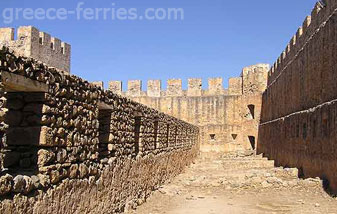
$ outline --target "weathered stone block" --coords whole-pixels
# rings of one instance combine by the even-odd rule
[[[149,80],[147,83],[147,96],[152,97],[160,97],[161,95],[161,81],[159,80]]]
[[[188,85],[187,96],[202,96],[202,79],[188,79]]]
[[[89,171],[88,167],[86,165],[82,164],[80,164],[79,167],[79,177],[82,178],[86,177],[88,175]]]
[[[78,168],[79,168],[77,164],[73,164],[70,168],[69,173],[69,177],[72,178],[72,179],[77,177],[78,173]]]
[[[243,88],[242,83],[242,78],[230,78],[229,80],[229,84],[228,91],[229,95],[241,95],[242,93]]]
[[[142,84],[141,80],[132,80],[128,81],[128,88],[127,95],[131,97],[137,97],[141,95],[142,89]]]
[[[90,83],[94,85],[95,85],[95,86],[100,88],[103,89],[104,89],[104,82],[102,81],[98,81]]]
[[[39,144],[43,146],[55,146],[55,144],[53,138],[54,137],[52,133],[52,129],[48,127],[44,126],[40,128],[42,129],[41,130],[39,138]]]
[[[217,95],[222,94],[224,90],[223,87],[223,79],[221,78],[209,78],[208,81],[208,91],[210,95]]]
[[[14,178],[13,183],[14,183],[13,186],[13,191],[16,193],[20,193],[24,191],[26,183],[24,177],[22,175],[18,175]]]
[[[122,94],[122,82],[120,81],[110,81],[109,84],[109,90],[112,91],[112,92],[117,94],[120,95]]]
[[[34,184],[32,180],[29,176],[23,176],[23,177],[25,181],[25,186],[23,190],[23,193],[27,194],[31,192],[34,188]]]
[[[0,196],[5,195],[11,192],[12,188],[13,177],[11,175],[7,174],[5,175],[0,177]]]
[[[167,81],[167,88],[166,95],[169,96],[181,96],[183,95],[182,88],[182,80],[180,79],[171,79]]]
[[[57,183],[61,180],[61,176],[59,171],[58,170],[55,170],[51,171],[49,175],[50,179],[50,181],[52,184],[56,184]]]
[[[37,163],[39,167],[45,166],[49,163],[54,160],[55,156],[55,153],[51,151],[43,149],[40,149],[38,152],[38,159]]]

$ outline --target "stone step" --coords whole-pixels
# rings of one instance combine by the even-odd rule
[[[227,167],[232,169],[235,168],[274,168],[274,161],[256,160],[239,161],[235,161],[232,160],[228,161],[224,161],[222,164],[226,169]]]

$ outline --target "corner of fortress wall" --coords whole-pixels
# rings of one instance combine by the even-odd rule
[[[242,78],[242,84],[243,94],[249,94],[257,92],[262,94],[265,90],[267,86],[268,71],[270,70],[270,65],[268,64],[257,64],[255,65],[254,65],[243,68],[241,76]]]
[[[303,177],[320,177],[328,182],[332,191],[337,193],[336,154],[336,127],[335,123],[337,116],[336,111],[337,107],[336,60],[337,10],[337,0],[326,0],[324,5],[319,2],[314,6],[310,16],[306,17],[303,23],[269,71],[267,89],[263,95],[261,121],[259,128],[258,153],[263,153],[267,158],[275,160],[275,165],[299,168]]]
[[[250,149],[251,147],[248,136],[255,136],[257,140],[257,130],[261,106],[262,94],[266,87],[267,83],[267,77],[270,66],[267,64],[258,64],[243,68],[242,72],[240,77],[230,78],[228,84],[228,89],[223,88],[223,78],[208,78],[208,87],[205,91],[202,86],[202,78],[188,78],[187,90],[182,90],[182,79],[171,79],[167,80],[167,87],[163,91],[161,80],[149,80],[147,83],[147,90],[142,90],[142,80],[131,80],[127,82],[128,87],[126,91],[123,91],[121,81],[109,81],[109,90],[117,94],[125,96],[135,101],[151,107],[170,115],[199,126],[201,129],[201,137],[202,141],[201,148],[202,151],[219,151],[223,152],[234,151],[238,149]],[[255,107],[253,116],[248,107],[250,105]],[[239,135],[234,139],[231,135]],[[215,136],[214,138],[209,136]]]
[[[14,36],[15,30],[12,28],[0,28],[0,46],[5,46],[9,48],[15,52],[15,54],[26,57],[36,59],[49,66],[58,69],[67,73],[70,73],[71,55],[71,46],[68,44],[56,38],[52,37],[49,33],[40,32],[37,28],[30,26],[23,26],[18,28],[17,33],[17,40],[14,40]]]

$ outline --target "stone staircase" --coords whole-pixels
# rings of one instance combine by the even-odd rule
[[[205,154],[201,154],[200,158],[196,160],[196,164],[191,166],[187,173],[178,176],[178,181],[183,183],[187,187],[222,187],[226,189],[251,188],[257,189],[272,188],[284,188],[305,186],[307,185],[321,187],[321,181],[318,179],[310,179],[304,180],[298,178],[298,169],[294,168],[290,168],[274,167],[274,161],[264,158],[260,155],[242,156],[220,156]]]

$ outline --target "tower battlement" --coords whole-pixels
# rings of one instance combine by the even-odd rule
[[[167,84],[166,91],[162,89],[162,80],[147,80],[147,89],[145,92],[142,88],[142,80],[129,80],[127,84],[127,91],[123,91],[122,84],[124,83],[121,81],[109,81],[109,90],[115,93],[120,95],[124,95],[130,97],[142,97],[146,96],[151,97],[166,97],[189,96],[194,97],[192,96],[215,95],[228,95],[227,90],[223,88],[223,78],[212,78],[208,79],[209,85],[207,90],[202,90],[202,78],[189,78],[188,81],[188,89],[183,91],[182,84],[182,79],[171,79],[167,80]]]
[[[16,54],[21,56],[33,58],[46,64],[51,67],[54,67],[65,72],[70,73],[71,46],[57,38],[53,37],[49,34],[44,32],[41,32],[36,28],[32,26],[22,26],[17,29],[17,40],[14,39],[15,29],[13,28],[0,28],[0,46],[4,46],[8,47],[16,53]]]
[[[182,79],[171,79],[167,80],[167,84],[166,91],[162,89],[162,80],[147,80],[147,87],[146,91],[142,89],[142,80],[129,80],[127,84],[128,86],[127,90],[123,92],[122,81],[109,81],[109,90],[117,94],[129,97],[179,97],[185,96],[189,97],[208,96],[227,96],[240,95],[248,93],[253,93],[257,92],[260,93],[264,91],[266,87],[266,82],[268,71],[271,67],[267,64],[259,64],[247,67],[243,69],[240,77],[232,78],[229,79],[228,89],[223,87],[223,78],[220,77],[216,78],[208,78],[208,87],[206,90],[202,89],[202,78],[189,78],[188,81],[187,90],[183,90]]]

